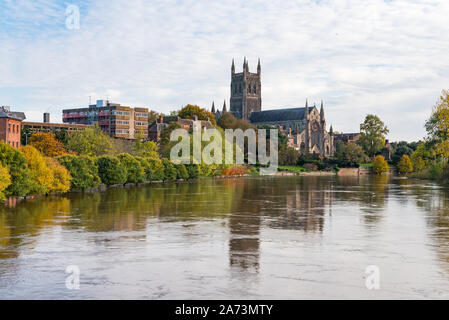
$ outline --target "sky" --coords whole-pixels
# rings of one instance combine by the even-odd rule
[[[392,141],[422,139],[425,135],[424,124],[443,89],[449,89],[449,1],[445,0],[337,0],[248,0],[244,1],[184,0],[96,0],[68,1],[46,0],[0,0],[0,104],[10,106],[13,111],[24,111],[29,121],[42,121],[42,112],[51,112],[51,122],[62,122],[62,108],[87,107],[89,100],[105,99],[134,107],[145,107],[164,113],[179,109],[186,104],[195,104],[210,109],[213,100],[218,107],[226,100],[229,108],[231,63],[234,57],[237,72],[241,72],[244,56],[248,58],[250,71],[256,72],[257,60],[261,58],[262,74],[262,110],[292,107],[303,107],[307,98],[309,103],[324,101],[327,125],[340,132],[357,132],[366,114],[376,114],[385,122],[390,131],[388,138]],[[76,9],[79,10],[79,29],[76,23]]]

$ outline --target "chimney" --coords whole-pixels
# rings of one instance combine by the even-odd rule
[[[2,106],[1,109],[5,112],[10,112],[10,107],[8,106]]]
[[[50,113],[46,112],[43,114],[43,122],[46,123],[50,123]]]

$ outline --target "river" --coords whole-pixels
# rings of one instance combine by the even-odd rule
[[[449,299],[449,190],[433,183],[386,176],[346,177],[295,177],[256,177],[217,179],[201,179],[197,181],[114,188],[94,193],[79,193],[22,201],[11,207],[0,207],[0,298],[5,299],[313,299]],[[79,268],[79,290],[66,286],[68,265]]]

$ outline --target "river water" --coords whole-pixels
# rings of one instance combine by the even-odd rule
[[[378,177],[257,177],[218,179],[203,179],[192,182],[159,184],[122,188],[111,188],[102,192],[70,195],[22,201],[11,207],[0,207],[0,298],[5,299],[252,299],[395,299],[449,299],[449,191],[433,183],[382,176]],[[66,273],[67,265],[79,268],[79,289],[66,288],[67,277],[75,275]]]

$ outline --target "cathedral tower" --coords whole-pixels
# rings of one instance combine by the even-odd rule
[[[231,87],[230,110],[238,119],[243,119],[248,120],[250,115],[253,111],[261,111],[261,71],[260,58],[258,62],[257,73],[250,73],[248,62],[245,57],[243,65],[243,73],[235,73],[234,59],[232,62],[231,71]]]

